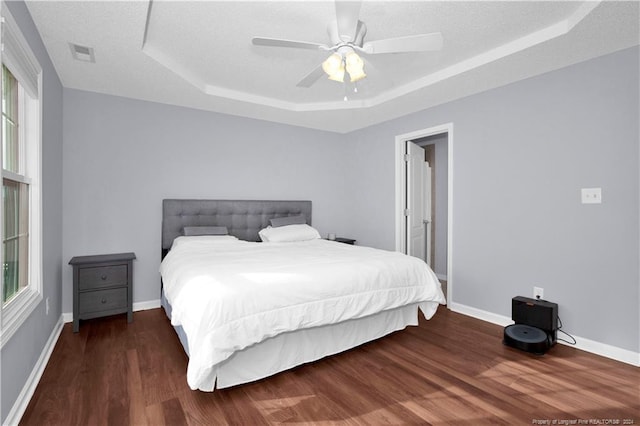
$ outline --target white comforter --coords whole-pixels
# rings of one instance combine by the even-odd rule
[[[345,321],[410,304],[418,303],[427,320],[434,314],[438,304],[446,303],[437,277],[423,261],[399,253],[343,244],[319,239],[292,243],[255,243],[238,240],[232,237],[178,237],[160,267],[166,297],[172,308],[171,324],[182,326],[188,338],[190,357],[186,379],[192,389],[213,390],[212,372],[215,367],[237,351],[280,333]]]

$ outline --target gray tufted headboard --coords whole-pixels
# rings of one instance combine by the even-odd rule
[[[184,226],[226,226],[230,234],[240,239],[250,241],[259,241],[258,232],[269,225],[269,220],[273,218],[305,214],[307,224],[311,225],[311,219],[312,205],[311,201],[279,201],[257,200],[200,200],[178,199],[163,199],[162,233],[162,249],[163,255],[170,249],[174,239],[182,235]]]

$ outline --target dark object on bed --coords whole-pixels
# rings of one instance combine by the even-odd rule
[[[346,238],[342,237],[336,237],[333,241],[351,245],[354,245],[356,241],[355,239]]]
[[[228,235],[228,230],[226,226],[185,226],[183,229],[183,235],[188,236],[216,235]]]
[[[293,221],[299,221],[301,216],[305,219],[307,224],[311,225],[312,201],[231,200],[202,200],[164,199],[163,204],[162,237],[162,259],[167,254],[175,238],[184,235],[184,227],[226,227],[229,234],[243,240],[255,242],[259,240],[258,231],[271,225],[271,219],[294,217]]]
[[[516,324],[505,327],[503,344],[525,351],[538,354],[543,354],[555,344],[557,340],[558,319],[558,305],[555,303],[518,296],[512,299],[512,318]]]

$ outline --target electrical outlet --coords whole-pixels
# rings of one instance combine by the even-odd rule
[[[582,204],[598,204],[602,203],[602,192],[601,188],[581,188],[581,200]]]
[[[533,298],[535,299],[539,299],[543,300],[544,298],[544,289],[539,287],[534,287],[533,292]]]
[[[47,297],[45,301],[46,315],[50,314],[49,313],[49,298]]]

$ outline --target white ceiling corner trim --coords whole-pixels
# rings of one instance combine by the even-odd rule
[[[413,81],[386,91],[367,99],[342,100],[333,102],[316,102],[298,103],[226,88],[208,83],[195,72],[174,59],[169,55],[164,53],[160,47],[151,45],[146,38],[153,13],[153,0],[149,0],[149,6],[142,46],[142,52],[205,94],[215,97],[295,112],[302,112],[359,109],[374,107],[428,87],[448,79],[480,67],[564,35],[568,33],[600,4],[602,0],[585,0],[572,15],[563,20],[499,46],[493,48]]]
[[[567,32],[571,30],[588,15],[598,6],[599,6],[602,0],[592,0],[594,1],[585,0],[581,5],[567,20]]]
[[[192,85],[200,91],[205,93],[207,86],[204,81],[189,69],[173,59],[156,46],[152,46],[145,42],[142,48],[142,52],[163,66]]]

